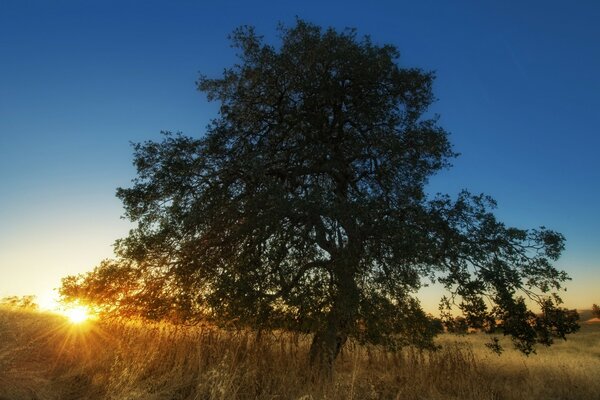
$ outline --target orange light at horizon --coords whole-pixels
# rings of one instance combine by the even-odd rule
[[[52,291],[47,293],[39,299],[40,310],[61,315],[67,318],[70,323],[75,324],[81,324],[86,321],[95,317],[88,307],[77,302],[75,303],[62,303],[56,291]]]
[[[61,312],[61,314],[68,318],[69,321],[74,324],[80,324],[86,321],[91,318],[88,307],[82,306],[75,306],[66,309]]]

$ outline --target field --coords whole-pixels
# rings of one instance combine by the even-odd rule
[[[0,400],[41,399],[293,399],[479,399],[483,400],[560,399],[600,399],[600,324],[583,324],[581,332],[550,348],[541,348],[535,356],[525,357],[510,349],[510,343],[506,341],[507,349],[501,356],[490,353],[483,344],[489,339],[480,333],[463,336],[441,335],[439,342],[443,348],[436,352],[421,352],[409,349],[395,353],[349,343],[336,363],[334,379],[319,379],[311,374],[307,360],[308,337],[285,334],[263,334],[259,340],[253,333],[227,332],[209,328],[90,322],[80,325],[71,325],[61,316],[0,308]]]

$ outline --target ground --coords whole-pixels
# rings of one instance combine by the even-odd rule
[[[378,348],[350,343],[337,361],[333,380],[322,380],[312,375],[307,365],[308,337],[285,334],[262,335],[259,341],[252,332],[227,332],[207,327],[184,328],[158,324],[88,322],[75,326],[61,316],[18,310],[0,309],[0,400],[51,399],[301,399],[487,399],[491,400],[544,399],[600,399],[600,323],[584,323],[580,332],[550,348],[540,348],[537,355],[526,357],[510,349],[498,357],[483,346],[490,338],[482,334],[460,336],[443,335],[438,339],[443,348],[436,352],[421,352],[411,349],[390,353]],[[510,341],[502,339],[509,349]]]

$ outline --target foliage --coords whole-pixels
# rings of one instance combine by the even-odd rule
[[[369,37],[359,38],[354,30],[325,30],[299,19],[294,27],[280,27],[280,46],[269,45],[249,27],[240,28],[231,35],[241,61],[216,78],[200,77],[197,87],[222,106],[202,139],[166,132],[162,141],[134,144],[134,161],[138,175],[130,188],[119,188],[116,195],[124,202],[126,217],[138,225],[116,245],[119,260],[106,262],[86,276],[66,278],[62,295],[82,297],[97,304],[108,303],[155,318],[175,316],[184,321],[210,320],[222,325],[268,329],[279,328],[315,334],[311,354],[330,366],[349,335],[361,341],[397,347],[411,344],[430,347],[435,330],[414,295],[426,278],[438,281],[451,293],[443,307],[459,306],[466,324],[510,334],[519,348],[529,354],[536,342],[550,344],[554,335],[562,337],[578,328],[573,315],[558,307],[562,300],[555,294],[569,277],[552,265],[564,248],[564,236],[546,228],[526,230],[505,226],[491,213],[496,204],[491,198],[462,191],[455,200],[446,195],[428,196],[425,190],[429,177],[449,166],[454,154],[446,131],[426,112],[433,100],[433,73],[398,66],[399,53],[394,46],[374,44]],[[534,314],[525,299],[542,307],[541,315]]]
[[[593,304],[592,308],[592,312],[595,318],[600,318],[600,308],[597,304]]]
[[[60,292],[64,300],[68,302],[83,302],[104,318],[109,317],[141,317],[151,320],[167,319],[174,322],[182,322],[176,311],[181,309],[182,305],[177,303],[177,298],[169,293],[169,289],[174,287],[174,283],[169,281],[173,277],[167,274],[160,275],[143,263],[135,263],[125,259],[118,260],[104,260],[89,273],[77,276],[70,276],[63,278]]]
[[[38,309],[38,305],[36,302],[36,296],[32,295],[26,295],[22,296],[10,296],[0,299],[0,306],[15,308],[27,309],[34,310]]]

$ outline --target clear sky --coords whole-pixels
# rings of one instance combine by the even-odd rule
[[[376,43],[394,43],[401,51],[401,65],[436,71],[435,93],[438,100],[431,111],[441,114],[441,124],[452,133],[451,139],[460,155],[453,168],[433,178],[429,190],[455,193],[462,188],[491,195],[499,202],[498,215],[509,224],[523,228],[545,225],[566,235],[568,248],[558,264],[572,275],[565,298],[567,306],[585,308],[600,300],[600,123],[600,2],[595,0],[561,1],[294,1],[63,1],[1,0],[0,5],[0,296],[30,294],[43,295],[59,285],[61,276],[84,272],[112,254],[112,243],[130,229],[114,193],[117,186],[127,186],[134,175],[129,142],[158,138],[162,129],[198,136],[218,109],[196,91],[194,82],[200,72],[214,77],[236,60],[226,36],[238,25],[253,25],[269,39],[274,39],[277,22],[292,24],[296,16],[323,26],[356,27],[360,34],[370,34]]]

